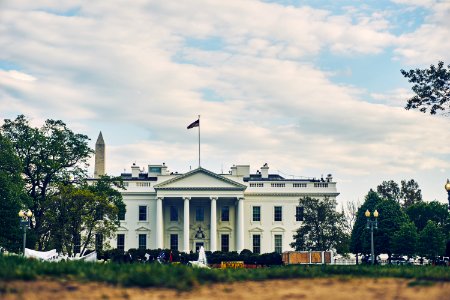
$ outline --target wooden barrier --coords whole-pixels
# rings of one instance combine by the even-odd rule
[[[245,261],[222,261],[220,267],[222,269],[230,268],[234,269],[243,268],[245,267],[244,262]]]

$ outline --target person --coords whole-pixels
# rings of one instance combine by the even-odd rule
[[[173,261],[173,257],[172,250],[170,250],[169,257],[169,262],[172,262]]]

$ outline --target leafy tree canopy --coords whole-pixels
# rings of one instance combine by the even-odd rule
[[[409,79],[407,80],[413,84],[412,90],[416,94],[406,102],[405,109],[419,109],[422,113],[430,112],[430,114],[435,114],[439,111],[450,111],[450,65],[446,68],[441,60],[437,66],[432,65],[427,69],[418,69],[406,71],[402,69],[401,72],[404,77]]]
[[[421,190],[417,182],[413,179],[407,181],[402,179],[400,187],[394,180],[384,181],[379,185],[377,187],[377,191],[383,198],[392,200],[396,201],[400,204],[405,208],[415,203],[422,201],[422,197]]]
[[[445,236],[440,227],[433,221],[429,220],[424,228],[420,233],[419,236],[418,249],[419,255],[430,258],[435,258],[436,256],[443,255],[445,251]]]
[[[6,119],[0,130],[1,133],[11,141],[16,154],[20,159],[22,166],[22,172],[26,187],[26,192],[32,200],[30,208],[33,212],[34,216],[33,228],[39,239],[39,249],[43,248],[45,242],[48,237],[48,232],[43,231],[44,215],[49,208],[45,204],[48,197],[57,193],[57,185],[83,181],[86,176],[87,161],[92,151],[87,144],[88,136],[74,133],[67,127],[65,123],[59,120],[47,120],[43,126],[39,128],[30,127],[29,121],[22,115],[19,115],[15,120]]]
[[[297,250],[316,250],[321,251],[335,249],[345,249],[342,243],[349,238],[345,232],[345,220],[343,214],[336,211],[336,201],[329,198],[317,199],[309,197],[305,197],[299,201],[299,205],[304,208],[304,220],[294,236],[294,242],[290,245]]]
[[[406,213],[409,217],[411,221],[413,221],[419,231],[422,231],[430,220],[436,223],[437,225],[442,227],[449,223],[450,214],[447,208],[447,205],[441,203],[437,201],[432,201],[430,202],[419,202],[414,204],[410,206],[406,209]]]
[[[395,232],[392,241],[392,253],[399,255],[405,255],[409,257],[413,257],[416,253],[417,249],[418,237],[417,229],[413,222],[404,222],[400,227],[399,231]]]
[[[19,225],[19,220],[18,213],[22,206],[24,200],[23,187],[23,182],[20,175],[21,173],[21,169],[20,162],[17,156],[15,155],[11,144],[7,138],[0,134],[0,246],[10,250],[15,250],[20,248],[21,236]]]

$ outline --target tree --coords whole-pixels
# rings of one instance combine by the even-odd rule
[[[24,199],[23,188],[23,183],[20,174],[20,161],[15,155],[11,145],[7,138],[0,134],[0,229],[0,246],[10,250],[15,250],[20,248],[21,234],[19,226],[19,220],[18,213],[21,208],[23,208],[22,204]]]
[[[395,201],[400,202],[400,189],[398,185],[395,181],[391,180],[387,181],[383,181],[380,186],[379,184],[377,187],[377,191],[380,196],[386,199],[390,199]]]
[[[395,181],[391,180],[387,181],[383,181],[382,184],[377,186],[377,191],[381,197],[392,200],[396,201],[400,204],[405,208],[417,202],[422,201],[421,189],[419,189],[419,184],[412,179],[408,181],[404,180],[401,181],[401,187]]]
[[[378,203],[382,201],[382,200],[378,194],[371,189],[366,196],[363,204],[358,209],[356,218],[355,223],[352,229],[350,240],[350,251],[356,255],[356,259],[358,264],[358,258],[359,254],[366,253],[370,253],[366,250],[371,246],[368,244],[367,235],[369,234],[366,228],[367,220],[364,214],[366,210],[373,212]]]
[[[392,241],[392,253],[399,255],[405,255],[409,257],[407,258],[413,257],[416,253],[417,249],[418,237],[417,229],[413,222],[406,222],[401,225],[399,231],[395,232]]]
[[[418,183],[413,180],[415,179],[412,179],[408,181],[404,180],[401,181],[400,197],[402,200],[402,205],[405,209],[406,208],[418,202],[422,202],[422,197],[421,190],[419,187]]]
[[[76,134],[69,129],[63,121],[47,120],[41,128],[32,128],[28,121],[23,115],[19,115],[15,120],[6,119],[0,130],[11,142],[16,153],[22,164],[22,172],[25,183],[26,192],[32,200],[31,208],[34,218],[32,228],[39,238],[38,245],[39,249],[44,248],[49,236],[49,232],[44,230],[44,215],[49,208],[45,204],[49,197],[57,193],[57,185],[83,181],[86,176],[87,161],[92,151],[87,144],[88,136],[80,134]]]
[[[450,110],[450,65],[448,65],[448,69],[445,68],[444,64],[441,60],[437,66],[431,65],[429,69],[418,69],[406,71],[402,69],[401,72],[404,77],[408,79],[409,82],[414,84],[412,88],[415,95],[407,101],[405,109],[418,109],[425,114],[429,110],[430,114],[436,114],[438,110],[446,111]]]
[[[317,199],[309,197],[301,198],[298,204],[304,208],[304,219],[302,224],[294,236],[294,242],[290,245],[297,250],[315,250],[322,251],[334,249],[339,245],[341,250],[346,248],[342,246],[342,242],[347,239],[345,231],[345,220],[343,214],[336,211],[336,201],[329,198]]]
[[[395,235],[400,229],[402,225],[409,222],[407,215],[403,211],[398,203],[392,200],[384,199],[378,203],[375,208],[379,212],[378,223],[378,229],[374,233],[375,245],[375,249],[377,253],[385,253],[389,255],[389,260],[394,252],[392,241]]]
[[[418,230],[418,231],[422,231],[430,220],[434,222],[439,226],[444,227],[449,223],[450,214],[447,208],[447,205],[441,203],[437,201],[425,202],[422,201],[414,204],[406,208],[405,212],[409,216],[410,220],[414,223]]]
[[[119,211],[125,206],[122,200],[122,194],[116,189],[124,187],[121,179],[107,176],[103,176],[90,185],[84,184],[77,187],[72,185],[60,186],[60,193],[51,197],[48,204],[50,208],[45,214],[46,225],[50,234],[50,243],[59,251],[70,254],[77,252],[83,253],[86,248],[93,248],[96,235],[101,235],[104,241],[111,237],[120,224],[118,216]],[[79,249],[75,250],[78,245]]]
[[[419,236],[418,249],[419,255],[430,258],[434,258],[437,256],[442,255],[445,251],[445,236],[440,227],[434,222],[429,220],[426,225],[424,229],[420,232]]]

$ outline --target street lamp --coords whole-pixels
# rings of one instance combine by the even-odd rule
[[[447,183],[445,184],[445,188],[448,194],[448,199],[449,205],[448,203],[448,208],[450,211],[450,180],[448,179],[447,178]]]
[[[27,211],[21,210],[18,214],[20,218],[20,227],[23,228],[23,254],[25,257],[26,238],[26,229],[29,228],[30,228],[30,223],[33,213],[28,209]]]
[[[371,230],[371,261],[372,265],[375,264],[374,246],[373,229],[378,229],[377,225],[377,219],[379,215],[378,211],[376,209],[373,213],[373,219],[371,218],[371,214],[369,210],[366,210],[365,215],[367,218],[367,223],[366,228]]]

